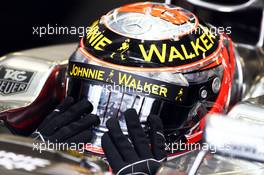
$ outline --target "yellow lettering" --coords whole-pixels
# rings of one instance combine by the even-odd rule
[[[178,50],[173,46],[172,45],[170,52],[169,58],[169,62],[172,62],[174,60],[172,59],[179,58],[182,60],[186,60],[184,58]]]
[[[101,33],[99,30],[99,27],[94,25],[93,24],[90,28],[89,32],[88,32],[86,37],[88,41],[88,39],[89,39],[88,43],[89,42],[90,45],[96,38],[99,38],[97,37],[102,34]],[[92,45],[93,47],[93,44]]]
[[[163,43],[161,47],[161,48],[154,44],[151,44],[147,49],[143,44],[139,44],[139,48],[142,54],[142,56],[146,62],[151,62],[153,58],[154,57],[159,59],[160,63],[171,62],[177,61],[176,59],[178,59],[178,61],[185,61],[187,59],[192,59],[203,54],[204,53],[208,50],[212,48],[214,43],[214,39],[213,41],[214,36],[210,34],[211,33],[207,34],[204,33],[198,38],[194,41],[190,41],[190,43],[185,45],[183,44],[180,45],[181,47],[170,46],[169,50],[168,59],[166,56],[167,48],[167,44]]]
[[[94,40],[91,45],[92,46],[93,46],[104,36],[102,34]],[[91,37],[90,40],[91,42]]]
[[[82,74],[82,71],[79,67],[77,74],[80,75]]]
[[[184,45],[182,44],[181,43],[181,47],[183,51],[184,55],[186,59],[191,59],[195,57],[195,54],[192,53],[188,54]]]
[[[149,83],[145,82],[144,87],[144,91],[149,93],[150,95],[151,91],[151,88],[152,84],[147,84]]]
[[[131,77],[130,75],[127,79],[127,74],[125,74],[121,75],[123,74],[119,72],[119,77],[118,75],[119,79],[119,85],[125,84],[123,85],[127,86],[131,78]]]
[[[88,70],[90,69],[83,69],[83,74],[81,75],[87,77],[88,75]]]
[[[75,64],[73,64],[72,71],[71,69],[70,74],[71,76],[74,75]]]
[[[99,70],[97,79],[103,81],[103,79],[104,81],[103,76],[105,72],[104,71],[100,71]]]
[[[166,87],[162,87],[161,85],[160,89],[160,93],[158,94],[161,96],[167,97],[167,91],[168,91]]]
[[[208,45],[209,40],[204,38],[207,36],[205,35],[207,34],[203,34],[200,38],[206,49],[209,50],[213,45],[213,43],[211,43]]]
[[[95,70],[89,69],[89,78],[95,79],[96,75],[96,71]]]
[[[99,31],[98,22],[97,20],[96,22],[94,22],[88,31],[87,34],[86,38],[88,43],[89,44],[95,48],[93,49],[99,50],[103,50],[103,48],[101,48],[106,46],[106,44],[111,44],[112,42],[112,41],[103,35],[102,32]]]
[[[191,41],[191,44],[196,54],[196,56],[199,56],[200,55],[198,51],[199,50],[201,50],[203,53],[207,51],[202,47],[199,45],[199,40],[200,42],[199,38],[197,39],[195,45],[193,41]]]
[[[72,76],[77,76],[89,78],[104,81],[103,76],[105,72],[100,70],[94,69],[90,69],[83,67],[79,67],[74,64],[71,71],[68,73]]]
[[[112,42],[112,41],[105,37],[103,37],[95,46],[94,48],[97,50],[103,50],[102,47],[105,47],[107,43],[108,44],[111,44]]]
[[[130,81],[129,87],[132,87],[136,89],[137,83],[136,84],[136,79],[132,78],[131,83]]]
[[[158,89],[159,91],[159,86],[154,84],[153,83],[152,89],[152,93],[156,95],[159,95]]]
[[[140,43],[139,47],[143,56],[145,60],[145,61],[150,62],[151,62],[152,57],[154,52],[155,52],[155,53],[159,59],[161,63],[164,63],[166,58],[166,44],[162,44],[162,52],[160,53],[156,45],[155,44],[151,44],[150,47],[148,54],[147,53],[142,43],[141,45]]]

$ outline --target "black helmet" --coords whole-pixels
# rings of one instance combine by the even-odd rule
[[[182,8],[160,3],[143,2],[122,6],[111,11],[91,24],[81,41],[79,47],[69,60],[68,74],[69,78],[68,85],[68,95],[73,96],[76,100],[85,98],[93,104],[94,108],[93,113],[101,117],[101,125],[93,130],[96,136],[92,144],[86,149],[98,153],[102,153],[100,138],[106,130],[105,123],[110,117],[118,117],[122,129],[126,134],[126,127],[123,114],[128,108],[135,108],[139,114],[143,126],[150,112],[161,117],[164,127],[167,141],[175,141],[182,139],[189,143],[198,141],[201,137],[205,114],[213,112],[222,112],[227,108],[229,103],[235,65],[232,48],[232,43],[228,37],[223,34],[212,33],[209,27],[190,12]]]

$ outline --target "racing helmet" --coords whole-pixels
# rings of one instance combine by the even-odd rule
[[[68,68],[68,80],[67,95],[72,96],[77,100],[85,98],[93,104],[93,113],[99,116],[101,120],[100,126],[94,128],[95,137],[86,150],[103,155],[101,147],[101,137],[107,130],[105,125],[107,120],[112,117],[118,117],[122,131],[127,134],[125,121],[123,113],[130,108],[134,108],[138,112],[142,126],[146,128],[146,121],[149,114],[159,115],[163,123],[166,142],[174,142],[183,141],[188,144],[200,141],[205,121],[204,116],[209,113],[223,113],[228,109],[230,101],[235,67],[235,61],[232,42],[224,33],[214,33],[209,26],[199,19],[192,13],[182,8],[162,3],[140,2],[116,8],[92,23],[87,29],[86,35],[81,40],[79,46],[70,58]]]

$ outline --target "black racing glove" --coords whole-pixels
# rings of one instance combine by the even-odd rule
[[[94,108],[90,102],[86,100],[82,100],[74,104],[74,99],[71,97],[66,97],[64,101],[49,115],[47,116],[38,128],[32,135],[33,138],[38,138],[44,141],[57,142],[62,143],[87,143],[91,141],[92,137],[92,133],[91,128],[94,126],[99,125],[100,121],[97,115],[90,114]]]
[[[106,125],[109,131],[104,134],[102,138],[102,147],[105,153],[107,159],[114,173],[118,175],[138,174],[147,175],[154,175],[157,171],[161,165],[161,162],[166,159],[165,143],[165,139],[162,132],[163,128],[161,121],[159,117],[151,114],[148,118],[148,122],[150,129],[149,135],[149,139],[140,124],[139,117],[134,109],[128,109],[125,113],[125,118],[128,130],[129,138],[122,133],[118,120],[116,118],[112,118],[107,121]]]

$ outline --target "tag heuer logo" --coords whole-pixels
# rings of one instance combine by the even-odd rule
[[[26,91],[27,88],[34,73],[35,72],[31,72],[23,70],[14,69],[12,68],[0,67],[0,94],[4,95],[8,95],[12,94]]]

